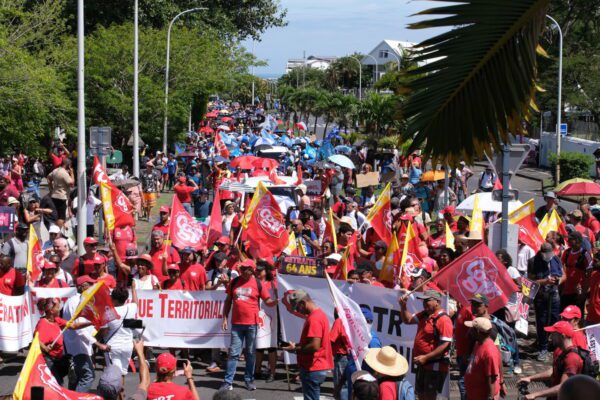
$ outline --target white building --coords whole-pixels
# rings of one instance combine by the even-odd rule
[[[417,44],[416,43],[393,40],[383,40],[373,49],[361,61],[363,65],[373,66],[376,65],[377,72],[374,71],[375,80],[378,80],[381,76],[387,72],[386,68],[388,68],[390,63],[394,63],[394,68],[396,68],[403,56],[403,50],[408,50]]]
[[[292,69],[306,65],[307,68],[311,68],[325,70],[339,57],[331,56],[309,56],[305,60],[301,58],[297,59],[289,59],[287,62],[285,72],[286,73],[290,72]]]

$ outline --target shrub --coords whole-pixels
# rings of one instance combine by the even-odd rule
[[[560,157],[555,154],[550,155],[549,160],[551,164],[553,176],[555,178],[556,163],[559,161],[561,181],[563,181],[574,178],[590,178],[590,170],[595,161],[592,156],[588,154],[572,152],[561,152]]]

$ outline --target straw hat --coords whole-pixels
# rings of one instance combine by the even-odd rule
[[[384,346],[386,347],[369,349],[365,358],[365,362],[375,371],[387,376],[398,376],[405,375],[408,371],[408,364],[407,360],[390,346]]]

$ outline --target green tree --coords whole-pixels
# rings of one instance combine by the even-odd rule
[[[364,59],[364,55],[359,53],[355,53],[349,56],[340,57],[333,62],[325,72],[325,77],[328,87],[335,89],[343,88],[344,89],[359,89],[359,84],[360,70],[363,69],[362,74],[362,84],[364,88],[370,83],[372,75],[365,71],[360,60]]]
[[[358,116],[364,129],[367,134],[372,134],[376,136],[386,135],[393,126],[395,122],[395,115],[398,104],[398,100],[397,96],[391,95],[383,95],[375,93],[370,93],[359,105],[358,112]]]
[[[289,86],[297,88],[309,87],[316,88],[321,88],[326,86],[325,71],[319,69],[307,67],[296,67],[288,72],[288,73],[280,77],[278,81],[278,85],[283,86]]]

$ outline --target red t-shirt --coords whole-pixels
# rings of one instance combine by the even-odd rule
[[[582,285],[586,273],[585,269],[579,268],[576,266],[580,258],[582,249],[576,252],[569,249],[563,253],[562,260],[566,273],[566,279],[563,285],[563,289],[562,294],[573,294],[577,293],[577,286]],[[589,262],[591,262],[591,258],[588,253],[584,255],[586,262],[584,268],[587,268]]]
[[[122,261],[125,262],[125,260],[127,245],[131,243],[136,243],[136,236],[135,232],[131,226],[124,226],[126,227],[115,228],[113,232],[112,239],[115,245],[117,253]],[[120,268],[117,277],[119,282],[126,282],[128,278],[124,272]]]
[[[180,278],[175,280],[176,281],[171,281],[168,277],[161,282],[161,288],[164,290],[187,290],[186,285],[182,281]]]
[[[349,341],[345,333],[342,321],[339,317],[334,322],[332,326],[330,334],[331,340],[332,353],[335,355],[347,355],[348,353],[347,349]]]
[[[173,189],[177,197],[181,203],[191,203],[191,193],[196,190],[192,187],[183,185],[177,185],[173,187]]]
[[[592,244],[595,242],[594,233],[593,231],[582,224],[578,224],[574,226],[575,230],[583,235],[583,237],[588,239]]]
[[[585,226],[592,231],[594,235],[597,234],[600,230],[600,223],[594,216],[588,218],[588,220],[584,223],[584,227]]]
[[[95,278],[96,275],[94,274],[91,275],[92,279],[96,279],[99,283],[99,281],[104,281],[104,284],[110,289],[114,289],[116,286],[116,282],[115,278],[111,275],[107,273],[106,273],[101,277]]]
[[[17,289],[22,289],[25,285],[25,279],[23,275],[14,268],[10,268],[7,272],[0,271],[0,293],[4,295],[15,296],[17,292]]]
[[[600,270],[594,269],[590,277],[590,289],[588,297],[587,316],[587,321],[592,324],[600,323]]]
[[[64,158],[64,157],[53,154],[55,153],[50,153],[50,160],[53,166],[53,168],[57,168],[60,167]]]
[[[258,286],[255,278],[251,277],[248,281],[243,281],[241,277],[231,281],[227,288],[227,294],[232,297],[232,312],[231,323],[241,325],[254,325],[258,324],[259,300]],[[263,287],[259,297],[266,301],[270,296],[265,286],[261,285]],[[235,280],[235,288],[233,285]]]
[[[413,351],[414,357],[427,354],[431,352],[442,343],[436,341],[433,324],[433,319],[445,311],[441,310],[431,315],[427,315],[424,310],[415,315],[418,321],[417,333],[415,337]],[[440,342],[451,342],[453,335],[453,327],[451,319],[447,316],[442,316],[436,320],[436,326]],[[431,369],[439,365],[440,372],[448,372],[448,363],[432,363],[425,364],[424,368]]]
[[[492,340],[488,338],[482,344],[476,343],[474,349],[472,358],[468,366],[464,379],[466,392],[468,393],[469,400],[486,400],[489,398],[487,380],[491,375],[496,377],[493,396],[499,395],[500,387],[500,370],[502,367],[500,352]]]
[[[148,388],[147,395],[147,400],[192,400],[193,398],[192,392],[186,387],[176,384],[172,382],[152,382]]]
[[[581,357],[575,352],[571,352],[564,357],[562,373],[568,375],[569,377],[581,373],[583,369],[583,361]],[[555,348],[553,355],[553,368],[551,380],[551,386],[557,386],[561,381],[561,375],[559,375],[559,369],[558,360],[563,351],[559,348]]]
[[[197,291],[204,290],[208,279],[206,271],[204,267],[200,264],[193,264],[184,270],[181,274],[181,278],[185,284],[186,290]]]
[[[169,224],[165,225],[161,222],[159,222],[153,226],[152,231],[158,230],[163,232],[166,238],[167,234],[168,236],[169,228]]]
[[[163,275],[162,270],[163,261],[159,257],[166,252],[164,243],[159,249],[152,249],[149,253],[153,261],[153,265],[152,274],[156,276],[160,281],[164,280],[165,276]],[[166,251],[167,255],[167,266],[171,264],[179,264],[180,260],[180,257],[177,251],[173,248],[169,246],[168,250]]]
[[[307,344],[309,338],[321,338],[321,346],[315,353],[309,353],[297,352],[297,361],[300,368],[309,371],[316,371],[329,370],[333,369],[333,359],[330,335],[329,321],[326,315],[321,309],[317,308],[310,313],[305,321],[300,339],[299,346],[303,347]]]
[[[435,237],[431,235],[427,238],[427,246],[431,249],[443,248],[447,246],[446,245],[445,234],[442,234],[437,237]]]
[[[44,283],[40,281],[35,282],[35,287],[46,288],[66,288],[70,286],[65,282],[59,279],[55,278],[53,278],[53,280],[47,284]]]
[[[90,257],[86,256],[88,255],[83,255],[83,256],[76,258],[73,264],[73,269],[71,274],[74,279],[81,275],[79,273],[79,265],[83,260],[83,273],[81,276],[93,274],[95,271],[93,258],[94,259],[95,254]]]
[[[397,390],[399,382],[389,381],[384,381],[379,384],[379,400],[397,400],[398,396]]]
[[[459,311],[457,316],[455,332],[454,332],[456,355],[459,356],[466,356],[470,354],[470,341],[468,336],[468,332],[470,328],[463,324],[466,321],[472,321],[474,318],[470,306],[463,306]]]
[[[572,340],[573,345],[583,349],[589,351],[587,340],[585,333],[582,331],[575,331]]]
[[[36,326],[34,334],[38,332],[40,342],[46,345],[50,345],[58,336],[58,339],[52,349],[48,354],[54,358],[59,358],[63,355],[64,347],[63,335],[60,334],[62,329],[66,326],[66,320],[56,317],[54,323],[50,322],[45,318],[41,318]]]

